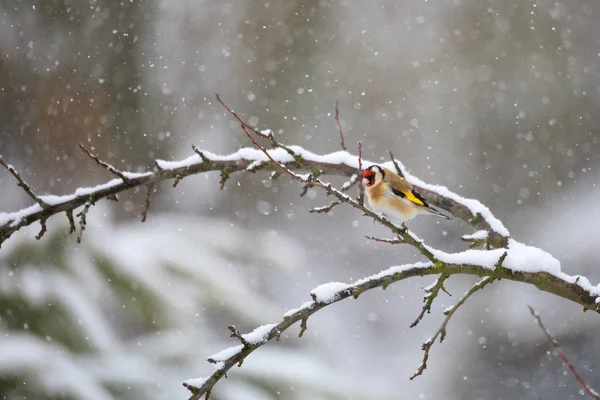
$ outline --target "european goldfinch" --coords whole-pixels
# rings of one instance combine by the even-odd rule
[[[410,182],[386,168],[376,165],[372,165],[365,170],[363,174],[362,183],[365,187],[369,205],[372,210],[383,215],[395,224],[401,224],[419,215],[433,215],[448,219],[450,218],[428,204],[423,197],[414,191]]]

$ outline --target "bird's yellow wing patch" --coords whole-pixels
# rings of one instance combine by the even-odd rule
[[[410,201],[416,204],[423,206],[425,206],[425,204],[421,199],[414,195],[417,193],[410,191],[412,192],[405,192],[406,198]]]
[[[428,207],[423,198],[417,193],[411,190],[409,191],[400,191],[396,189],[392,189],[393,193],[396,195],[406,199],[417,205]]]

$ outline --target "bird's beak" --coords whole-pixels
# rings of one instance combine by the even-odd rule
[[[369,184],[370,180],[367,178],[363,176],[361,180],[362,185],[365,186],[368,184]]]

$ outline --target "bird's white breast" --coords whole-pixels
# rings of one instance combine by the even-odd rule
[[[413,218],[418,214],[417,210],[413,208],[408,200],[400,199],[398,200],[409,203],[407,208],[412,210],[406,213],[403,213],[393,207],[389,206],[387,202],[382,202],[376,203],[372,202],[370,196],[368,199],[369,207],[374,211],[382,214],[389,220],[393,223],[397,225],[401,224]]]

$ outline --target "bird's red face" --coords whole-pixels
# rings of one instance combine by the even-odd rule
[[[369,168],[370,169],[366,169],[363,173],[362,184],[368,187],[370,187],[375,183],[376,173],[373,169]]]

